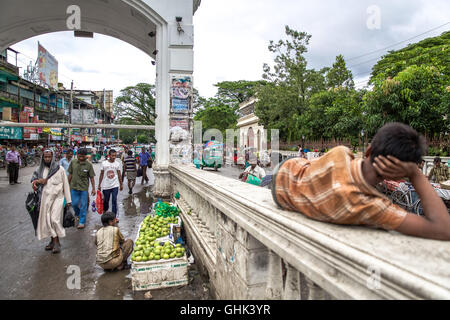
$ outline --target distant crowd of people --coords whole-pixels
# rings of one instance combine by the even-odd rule
[[[144,147],[139,154],[135,154],[129,147],[125,146],[119,157],[116,149],[106,147],[102,152],[107,152],[106,159],[101,162],[100,173],[97,190],[96,188],[95,174],[92,162],[96,154],[92,153],[88,158],[88,149],[76,147],[63,150],[64,157],[58,161],[55,156],[55,151],[49,148],[43,150],[39,166],[34,173],[31,180],[33,190],[39,193],[40,200],[39,217],[36,233],[39,240],[50,237],[50,241],[44,249],[58,254],[61,250],[60,238],[65,237],[65,230],[62,225],[62,217],[64,210],[73,210],[76,221],[75,225],[77,229],[85,229],[89,200],[89,187],[91,187],[90,195],[94,197],[97,191],[102,192],[103,202],[103,209],[102,222],[104,227],[97,232],[95,242],[98,248],[97,263],[105,269],[120,269],[126,267],[126,261],[132,249],[132,242],[123,238],[117,226],[119,220],[117,198],[119,191],[123,190],[124,177],[127,176],[129,193],[131,195],[138,175],[143,175],[141,184],[148,183],[147,168],[151,168],[155,155],[150,148],[148,152]],[[111,212],[109,209],[110,199],[112,204]]]

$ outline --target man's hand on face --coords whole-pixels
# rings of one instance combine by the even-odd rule
[[[411,178],[415,175],[421,172],[417,164],[413,162],[405,162],[398,159],[390,155],[386,157],[380,155],[380,156],[375,157],[373,165],[378,174],[384,178],[393,180],[397,180],[406,177]]]

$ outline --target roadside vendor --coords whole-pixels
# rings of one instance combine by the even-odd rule
[[[239,179],[245,182],[247,179],[248,175],[252,175],[261,180],[266,176],[264,169],[260,167],[257,163],[257,159],[254,157],[250,157],[249,162],[249,166],[239,175]]]
[[[430,172],[428,176],[428,180],[430,180],[433,182],[439,183],[444,181],[449,180],[449,170],[448,166],[444,165],[441,164],[441,158],[439,157],[435,157],[434,160],[434,165]]]

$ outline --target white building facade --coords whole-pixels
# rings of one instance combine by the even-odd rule
[[[265,130],[264,126],[258,124],[259,119],[254,113],[255,104],[258,100],[253,97],[246,101],[240,104],[239,109],[240,118],[238,120],[237,127],[239,130],[239,146],[241,150],[246,147],[250,147],[256,148],[258,152],[267,148],[267,134]]]

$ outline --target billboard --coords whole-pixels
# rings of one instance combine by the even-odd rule
[[[22,140],[22,128],[14,127],[0,127],[0,139],[9,139]]]
[[[39,78],[42,84],[45,84],[50,87],[57,89],[58,83],[58,63],[56,59],[38,42],[38,72]]]
[[[95,110],[93,109],[73,109],[72,112],[72,123],[75,124],[94,124],[95,122]]]

